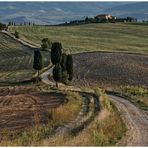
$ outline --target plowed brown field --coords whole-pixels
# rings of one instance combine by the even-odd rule
[[[74,55],[74,68],[75,78],[74,83],[84,85],[88,83],[91,84],[95,84],[104,86],[115,85],[138,85],[148,87],[148,55],[129,54],[119,53],[99,52],[92,52],[90,53],[86,53],[78,54]]]

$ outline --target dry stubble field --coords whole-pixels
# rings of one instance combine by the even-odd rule
[[[51,118],[51,109],[57,107],[61,104],[63,103],[65,95],[61,93],[47,92],[39,92],[36,87],[30,86],[16,86],[14,87],[1,87],[0,90],[0,133],[2,133],[6,130],[14,131],[15,130],[31,127],[31,126],[43,123],[48,123]]]

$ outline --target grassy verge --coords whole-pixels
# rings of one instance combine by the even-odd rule
[[[49,146],[111,146],[116,144],[122,137],[126,131],[126,127],[122,120],[120,116],[120,114],[115,106],[108,100],[107,95],[106,95],[99,89],[95,89],[96,95],[100,98],[101,108],[102,108],[100,113],[99,114],[91,124],[89,125],[81,132],[76,136],[72,135],[59,135],[53,138],[51,141],[47,139],[44,143],[44,145]]]
[[[50,118],[48,124],[43,125],[39,125],[37,124],[32,128],[24,130],[11,132],[7,131],[4,131],[1,138],[0,145],[1,146],[27,146],[40,145],[40,141],[43,139],[48,138],[54,131],[57,127],[62,125],[66,123],[77,116],[81,108],[81,97],[76,93],[70,92],[65,93],[67,94],[66,98],[70,101],[69,102],[57,108],[52,109],[49,109],[49,112],[51,112],[51,120]],[[38,119],[37,114],[35,118]]]
[[[120,114],[116,108],[116,107],[112,105],[112,110],[108,116],[101,120],[96,120],[93,126],[90,130],[90,133],[91,141],[90,141],[93,146],[112,146],[116,144],[123,136],[126,131],[126,129],[125,125],[122,120],[120,116]]]
[[[90,129],[90,141],[91,145],[96,146],[112,146],[116,144],[122,137],[126,131],[127,130],[125,125],[122,120],[120,115],[121,115],[120,113],[113,103],[109,101],[107,96],[102,90],[98,89],[95,90],[97,91],[95,91],[98,96],[100,95],[101,96],[100,99],[102,106],[103,111],[104,109],[104,116],[105,117],[101,118],[98,117],[91,128]]]
[[[148,110],[148,89],[143,87],[135,86],[120,86],[122,87],[115,88],[114,91],[112,91],[110,92],[116,95],[122,96],[126,99],[127,99],[142,109],[147,110]]]

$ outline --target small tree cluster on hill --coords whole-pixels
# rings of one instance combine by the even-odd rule
[[[0,30],[2,31],[3,30],[7,30],[8,28],[6,24],[0,23]]]
[[[125,18],[118,18],[114,17],[110,18],[107,19],[106,17],[102,18],[104,17],[93,16],[95,17],[90,17],[92,18],[86,17],[85,19],[81,20],[73,20],[69,22],[66,22],[63,24],[60,25],[79,25],[83,24],[96,23],[108,23],[123,22],[137,22],[137,18],[130,17],[128,16]]]
[[[44,38],[43,40],[42,38],[42,42],[41,46],[43,50],[48,49],[52,48],[51,47],[51,42],[48,38]]]
[[[56,42],[52,44],[51,51],[51,61],[55,67],[53,69],[53,78],[56,82],[56,86],[58,87],[58,82],[63,82],[61,83],[67,84],[69,80],[70,81],[71,81],[73,77],[73,62],[72,55],[68,55],[64,53],[62,53],[62,47],[61,43],[57,42]]]

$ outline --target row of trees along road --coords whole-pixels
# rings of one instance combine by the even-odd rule
[[[73,60],[72,55],[68,54],[67,56],[67,54],[62,52],[62,47],[61,43],[57,42],[53,43],[52,42],[51,51],[51,61],[54,66],[53,71],[53,79],[55,80],[57,88],[58,86],[58,82],[65,83],[63,84],[68,84],[68,81],[71,81],[73,77]],[[39,79],[39,72],[42,68],[42,56],[40,50],[35,50],[34,53],[34,59],[33,68],[36,70],[38,70],[38,81]]]

